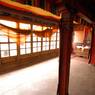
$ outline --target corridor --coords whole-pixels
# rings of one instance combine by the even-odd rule
[[[0,95],[56,95],[58,80],[58,58],[56,58],[46,61],[43,62],[36,65],[31,66],[23,69],[12,72],[6,74],[0,75]],[[94,95],[95,93],[95,67],[89,64],[87,64],[87,59],[85,59],[77,57],[72,57],[71,63],[70,78],[70,87],[69,94],[72,95]]]

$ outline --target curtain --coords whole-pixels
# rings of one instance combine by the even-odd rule
[[[14,32],[23,34],[27,35],[31,33],[31,30],[24,30],[12,28],[8,26],[4,25],[0,23],[0,29],[8,29],[14,31]]]
[[[51,37],[53,34],[54,33],[58,31],[58,29],[56,28],[54,29],[48,29],[41,31],[33,31],[33,33],[39,37]]]
[[[51,37],[53,33],[57,32],[58,30],[58,28],[56,27],[51,28],[53,29],[48,29],[48,28],[44,30],[40,31],[33,31],[33,33],[39,37]],[[21,33],[19,34],[27,35],[31,34],[31,29],[29,30],[24,30],[12,28],[8,26],[1,24],[0,25],[0,29],[4,29],[3,30],[6,34],[7,30],[6,29],[13,31],[16,33]]]
[[[84,41],[83,42],[85,47],[87,38],[89,32],[91,32],[91,28],[86,26],[84,29],[85,29],[84,32]]]

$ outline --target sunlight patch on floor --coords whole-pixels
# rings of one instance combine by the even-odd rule
[[[58,69],[58,58],[56,58],[54,59],[42,62],[41,64],[34,65],[30,67],[29,67],[19,70],[9,73],[5,74],[0,76],[0,95],[32,95],[30,94],[35,95],[55,95],[56,93],[57,85]],[[50,89],[50,93],[49,91]]]

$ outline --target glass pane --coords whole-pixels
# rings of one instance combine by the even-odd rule
[[[57,45],[57,48],[59,48],[59,45]]]
[[[12,42],[17,42],[17,38],[9,38],[9,41]]]
[[[49,46],[46,46],[46,50],[49,50]]]
[[[10,43],[10,50],[13,49],[17,49],[17,47],[16,43],[12,43],[11,45]]]
[[[55,49],[55,45],[53,45],[52,44],[51,49]]]
[[[46,45],[49,46],[49,42],[46,42]]]
[[[60,32],[59,28],[58,30],[58,34]]]
[[[46,38],[43,38],[43,41],[46,41]]]
[[[54,49],[54,46],[51,46],[50,49]]]
[[[59,37],[57,37],[57,40],[59,40]]]
[[[33,37],[35,37],[36,36],[33,32]]]
[[[24,23],[20,23],[19,25],[20,29],[24,29],[27,30],[31,29],[31,25],[29,24]]]
[[[23,42],[21,43],[25,42],[26,38],[25,39],[25,35],[20,35],[20,42]]]
[[[26,36],[26,41],[30,41],[29,42],[31,41],[31,36],[29,35]]]
[[[26,48],[27,48],[31,47],[31,43],[26,43]]]
[[[16,22],[4,20],[0,20],[0,23],[13,28],[17,28],[17,26]]]
[[[13,32],[14,31],[9,31],[9,41],[12,42],[17,42],[17,33]]]
[[[10,56],[16,56],[17,54],[17,50],[10,50]]]
[[[56,48],[56,41],[52,41],[51,43],[51,47],[49,48],[54,49]]]
[[[46,50],[46,47],[43,47],[43,51]]]
[[[46,46],[46,42],[43,42],[43,46]]]
[[[49,27],[43,26],[43,30],[46,30],[48,28],[49,30]]]
[[[7,35],[8,35],[8,30],[3,29],[1,30],[0,31],[0,35],[4,35],[2,36]]]
[[[51,38],[52,42],[54,39],[52,36]]]
[[[54,40],[56,40],[56,37],[54,37]]]
[[[41,42],[38,42],[38,46],[41,46]]]
[[[50,43],[52,44],[50,45],[54,45],[55,47],[56,43],[55,41]]]
[[[33,25],[33,30],[36,31],[42,31],[42,26],[37,25]]]
[[[20,54],[25,54],[25,49],[20,49]]]
[[[59,32],[57,35],[57,40],[59,40]]]
[[[20,48],[25,48],[25,43],[21,43],[20,46]]]
[[[41,37],[38,37],[38,41],[41,41]]]
[[[33,48],[33,52],[37,52],[37,48]]]
[[[56,46],[54,44],[54,49],[56,49]]]
[[[51,37],[52,42],[54,40],[56,40],[56,37]]]
[[[13,35],[17,35],[17,33],[11,30],[7,30],[9,31],[9,34]]]
[[[31,53],[31,48],[27,48],[29,49],[26,49],[26,53]]]
[[[56,37],[56,33],[55,33],[51,36]]]
[[[49,41],[49,38],[47,38],[47,41]]]
[[[57,41],[57,48],[59,48],[59,41]]]
[[[41,47],[38,47],[38,51],[41,51]]]
[[[53,44],[53,42],[50,42],[50,46],[54,45]]]
[[[58,32],[57,34],[58,38],[60,36]]]
[[[1,51],[1,57],[8,57],[9,55],[9,51],[5,50],[3,51]]]
[[[37,37],[33,37],[33,41],[37,41]]]
[[[1,50],[8,50],[8,44],[1,44]]]
[[[33,42],[33,47],[37,47],[37,42],[35,42],[34,44]]]
[[[8,37],[6,36],[0,36],[0,42],[8,42]]]

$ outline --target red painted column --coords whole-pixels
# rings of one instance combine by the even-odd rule
[[[91,45],[90,54],[90,58],[89,63],[91,64],[95,64],[95,24],[92,30],[92,36]]]
[[[66,9],[66,12],[65,10],[63,14],[62,12],[62,18],[60,24],[60,51],[59,66],[59,77],[58,90],[58,94],[56,95],[68,95],[69,82],[69,78],[70,64],[70,59],[72,48],[72,41],[73,27],[73,17],[71,13],[69,13]]]

